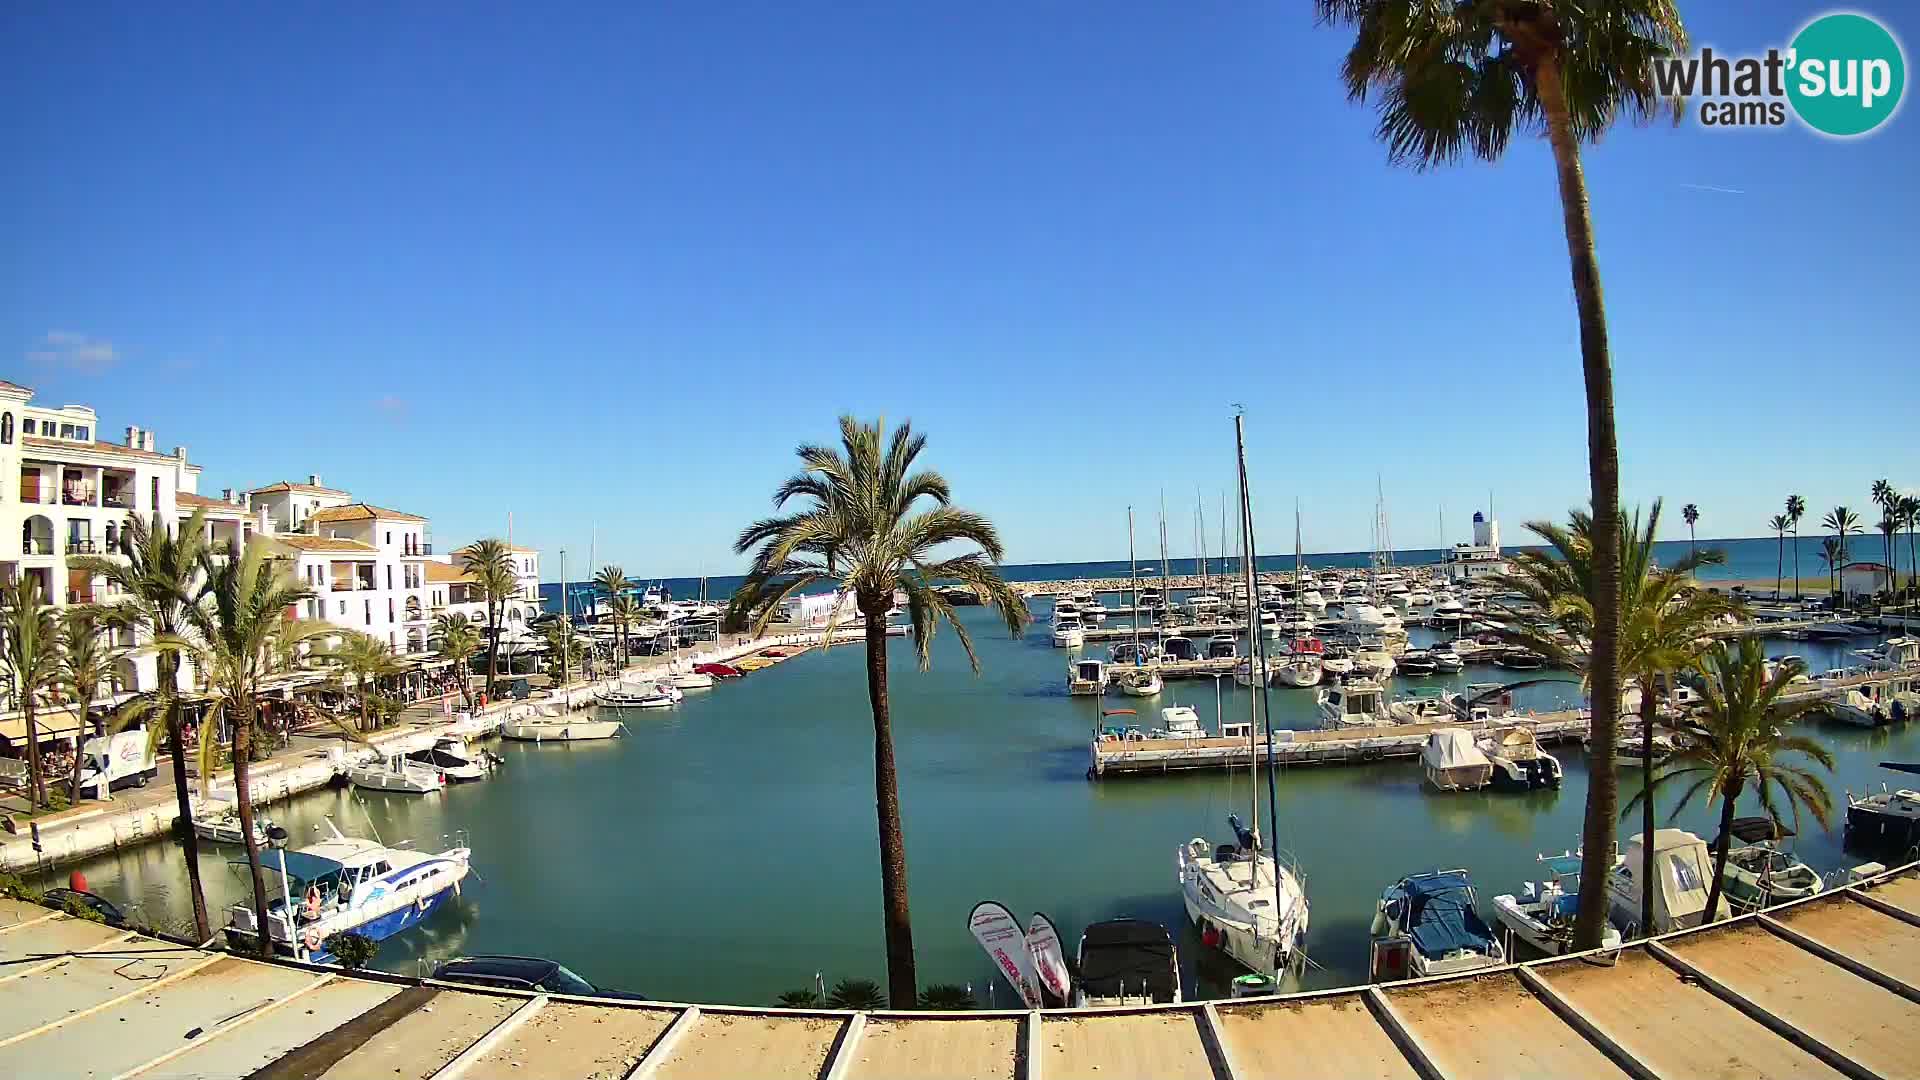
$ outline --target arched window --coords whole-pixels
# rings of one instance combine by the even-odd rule
[[[11,412],[0,413],[0,444],[11,444],[14,440],[14,419]]]

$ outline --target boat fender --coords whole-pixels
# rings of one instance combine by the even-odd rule
[[[1222,936],[1217,928],[1209,922],[1202,929],[1202,943],[1209,948],[1219,948],[1222,941]]]
[[[305,945],[310,953],[318,950],[323,939],[317,927],[309,927],[305,932],[303,939]]]

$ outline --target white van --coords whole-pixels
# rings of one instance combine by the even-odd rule
[[[144,787],[157,773],[157,761],[150,747],[148,730],[138,727],[103,738],[91,738],[82,746],[86,761],[83,770],[81,784],[83,793],[95,798],[106,798],[108,792],[128,786]]]

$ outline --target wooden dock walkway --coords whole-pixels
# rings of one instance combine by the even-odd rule
[[[1190,1077],[1199,1080],[1268,1080],[1326,1076],[1440,1080],[1519,1076],[1904,1078],[1920,1072],[1913,1033],[1920,1029],[1920,880],[1910,866],[1808,900],[1631,945],[1616,955],[1586,954],[1434,979],[1259,998],[1099,1010],[921,1012],[804,1010],[623,1001],[516,992],[247,959],[114,930],[16,901],[0,902],[0,1074],[48,1080],[71,1077],[249,1077],[253,1080],[449,1080],[513,1076],[581,1080],[740,1076],[865,1080],[962,1076],[1030,1080]]]
[[[1531,729],[1542,746],[1586,739],[1590,720],[1576,711],[1528,714],[1489,723],[1423,723],[1337,730],[1276,731],[1270,751],[1263,731],[1251,751],[1246,740],[1213,737],[1189,739],[1094,739],[1091,743],[1090,778],[1129,775],[1153,775],[1184,771],[1247,767],[1256,755],[1261,764],[1279,767],[1367,763],[1382,760],[1417,757],[1432,731],[1446,727],[1477,731],[1518,726]]]

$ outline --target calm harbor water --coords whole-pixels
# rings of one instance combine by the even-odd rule
[[[693,692],[673,711],[628,713],[629,736],[599,745],[498,747],[509,763],[495,778],[426,798],[328,790],[270,810],[302,843],[327,815],[347,831],[435,848],[466,832],[479,879],[418,932],[383,944],[377,966],[411,974],[435,958],[480,951],[555,957],[595,982],[677,1001],[762,1002],[824,976],[884,978],[868,717],[860,647],[813,653],[708,691]],[[981,609],[963,609],[985,669],[974,677],[950,631],[936,639],[932,671],[915,672],[910,642],[892,638],[890,662],[921,982],[971,982],[985,1001],[991,970],[965,927],[973,903],[996,898],[1021,915],[1045,910],[1073,941],[1085,923],[1129,913],[1177,928],[1189,993],[1218,994],[1233,972],[1186,929],[1175,877],[1174,848],[1195,834],[1224,839],[1228,811],[1247,812],[1249,778],[1212,774],[1090,782],[1084,778],[1097,701],[1065,695],[1066,651],[1051,648],[1043,628],[1012,640]],[[1279,843],[1300,861],[1313,907],[1308,988],[1364,981],[1367,926],[1380,889],[1406,873],[1457,866],[1471,869],[1484,901],[1539,873],[1534,857],[1576,845],[1588,775],[1577,751],[1563,747],[1564,789],[1525,795],[1431,793],[1415,763],[1291,770],[1278,776]],[[169,842],[83,864],[93,888],[164,926],[188,921],[179,848]],[[1897,778],[1876,763],[1920,757],[1920,730],[1869,732],[1810,722],[1840,759],[1831,787],[1859,791]],[[1808,821],[1795,849],[1822,872],[1864,861],[1840,850],[1837,812],[1831,833]],[[221,908],[241,896],[242,877],[224,864],[238,849],[204,857],[211,904]],[[1191,704],[1212,724],[1215,683],[1188,680],[1147,705]],[[1312,692],[1272,689],[1279,726],[1312,727]],[[1805,654],[1816,670],[1839,664],[1847,647],[1778,641],[1772,651]],[[1574,700],[1574,686],[1523,690],[1522,704],[1544,709]],[[1229,717],[1247,715],[1250,693],[1222,681],[1221,705]],[[1500,680],[1499,672],[1472,669],[1445,680],[1396,680],[1394,686]],[[1709,837],[1715,818],[1696,806],[1678,824]]]

